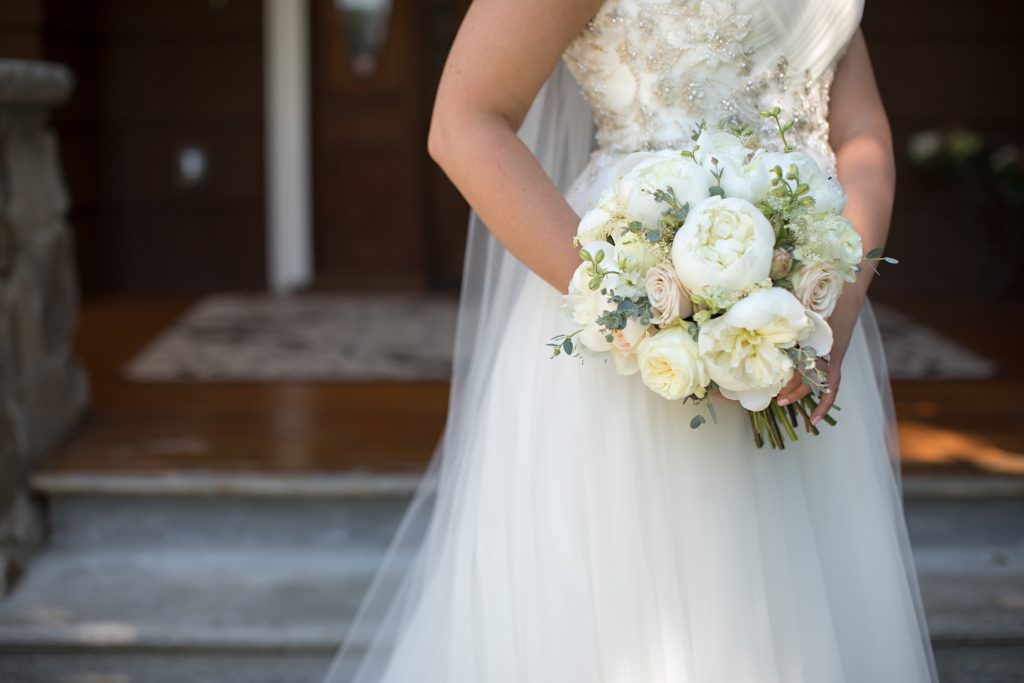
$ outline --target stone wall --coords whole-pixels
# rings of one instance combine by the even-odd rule
[[[74,259],[73,237],[66,220],[69,201],[61,175],[57,141],[47,122],[49,110],[67,99],[72,87],[72,74],[64,67],[44,62],[0,59],[0,573],[0,593],[5,592],[40,539],[39,515],[27,489],[28,472],[67,434],[88,404],[88,380],[71,348],[79,295]]]

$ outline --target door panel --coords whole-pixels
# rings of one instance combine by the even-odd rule
[[[312,0],[313,69],[313,178],[316,285],[321,288],[360,289],[428,289],[457,285],[465,240],[466,205],[426,154],[426,136],[436,83],[455,28],[465,6],[452,0],[391,0],[385,22],[366,38],[352,22],[366,19],[344,10],[373,4],[363,0]]]

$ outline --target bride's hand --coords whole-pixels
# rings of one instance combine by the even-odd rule
[[[836,358],[833,354],[828,361],[819,357],[817,361],[817,367],[825,374],[827,390],[821,392],[816,409],[812,412],[811,419],[812,424],[816,425],[828,412],[834,403],[841,379],[841,358]],[[790,382],[780,391],[777,401],[780,406],[788,405],[798,401],[811,393],[811,385],[806,382],[803,374],[796,372]]]

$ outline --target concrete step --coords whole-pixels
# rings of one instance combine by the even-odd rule
[[[911,499],[906,502],[905,513],[932,638],[950,642],[1024,641],[1024,497],[993,498]]]
[[[289,651],[243,652],[147,652],[143,651],[109,652],[105,651],[83,652],[70,651],[39,653],[0,653],[0,680],[11,683],[321,683],[330,665],[330,654]]]
[[[379,555],[360,551],[296,552],[278,548],[245,551],[230,549],[67,552],[57,550],[44,553],[15,591],[0,606],[0,650],[83,647],[232,649],[327,648],[337,646],[373,574]]]
[[[0,680],[13,683],[321,683],[331,662],[331,654],[284,650],[264,652],[154,652],[134,651],[116,652],[98,651],[92,652],[0,653]],[[935,652],[941,683],[1020,683],[1024,665],[1024,646],[1009,647],[939,647]]]
[[[265,479],[218,481],[191,476],[189,481],[94,480],[89,486],[50,483],[49,498],[52,541],[11,596],[0,603],[0,681],[110,683],[319,681],[408,502],[414,479],[404,483],[328,478],[298,482]],[[1000,492],[958,489],[956,495],[943,494],[908,497],[906,512],[943,683],[1007,683],[1021,679],[1024,650],[1024,538],[1017,520],[1024,519],[1024,498]]]
[[[168,546],[183,548],[212,546],[249,547],[287,546],[327,549],[369,544],[386,545],[419,480],[415,475],[377,475],[361,474],[279,476],[266,474],[188,473],[182,474],[126,475],[71,472],[35,474],[32,479],[33,490],[48,501],[51,546],[83,549]]]
[[[353,548],[385,548],[410,500],[404,496],[383,495],[376,497],[293,498],[250,496],[213,497],[204,496],[122,495],[75,494],[50,497],[49,504],[50,547],[69,551],[130,550],[170,548],[180,551],[209,548],[228,548],[242,550],[271,548],[325,550],[345,550]]]
[[[941,683],[1020,683],[1024,678],[1024,644],[999,642],[980,645],[968,645],[937,644],[935,648],[936,665]]]
[[[13,607],[31,602],[32,595],[103,596],[115,601],[105,577],[116,577],[120,585],[137,587],[135,595],[166,595],[171,603],[184,605],[208,585],[211,597],[200,602],[220,611],[214,623],[227,625],[242,599],[233,602],[234,589],[266,579],[248,601],[277,611],[274,598],[278,591],[299,590],[286,584],[289,575],[301,578],[311,595],[310,602],[350,611],[388,543],[408,502],[411,486],[357,484],[350,478],[257,482],[234,479],[229,494],[198,477],[186,486],[176,480],[173,491],[163,482],[151,482],[148,494],[138,481],[117,490],[108,480],[101,495],[80,486],[50,493],[52,540],[49,550],[39,557],[21,589],[0,607],[0,626]],[[1007,521],[1024,519],[1024,497],[963,495],[962,489],[953,496],[922,495],[909,498],[904,506],[932,634],[937,640],[957,643],[995,639],[1024,639],[1024,601],[1019,590],[1024,583],[1024,527]],[[178,636],[159,625],[180,618],[155,612],[151,625],[138,627],[150,642],[174,642]],[[131,623],[133,610],[149,611],[123,597],[120,620]],[[349,595],[349,603],[334,602],[326,587],[333,585]],[[215,634],[192,623],[184,630],[211,639]],[[17,630],[42,636],[50,630],[18,626]],[[82,625],[62,629],[58,643]],[[335,633],[346,617],[339,612],[333,625]],[[226,636],[225,644],[245,640],[245,636]],[[72,612],[87,615],[85,604]],[[301,611],[287,615],[301,620]],[[940,490],[954,490],[947,482]],[[319,570],[319,581],[309,572]]]

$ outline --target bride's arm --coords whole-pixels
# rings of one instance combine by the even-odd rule
[[[580,260],[572,241],[579,218],[516,134],[534,98],[567,46],[602,4],[602,0],[474,0],[457,34],[444,69],[436,97],[428,141],[429,152],[494,234],[513,255],[562,293]]]
[[[859,29],[837,69],[830,95],[829,119],[831,144],[836,154],[837,175],[849,198],[844,214],[861,236],[865,252],[885,245],[889,230],[895,187],[895,168],[890,127],[876,84],[865,41]],[[828,369],[830,392],[823,397],[812,419],[820,419],[832,405],[839,385],[841,364],[874,273],[873,268],[865,266],[854,283],[847,284],[829,321],[835,336]],[[793,383],[779,396],[793,401],[808,393],[807,386]]]

